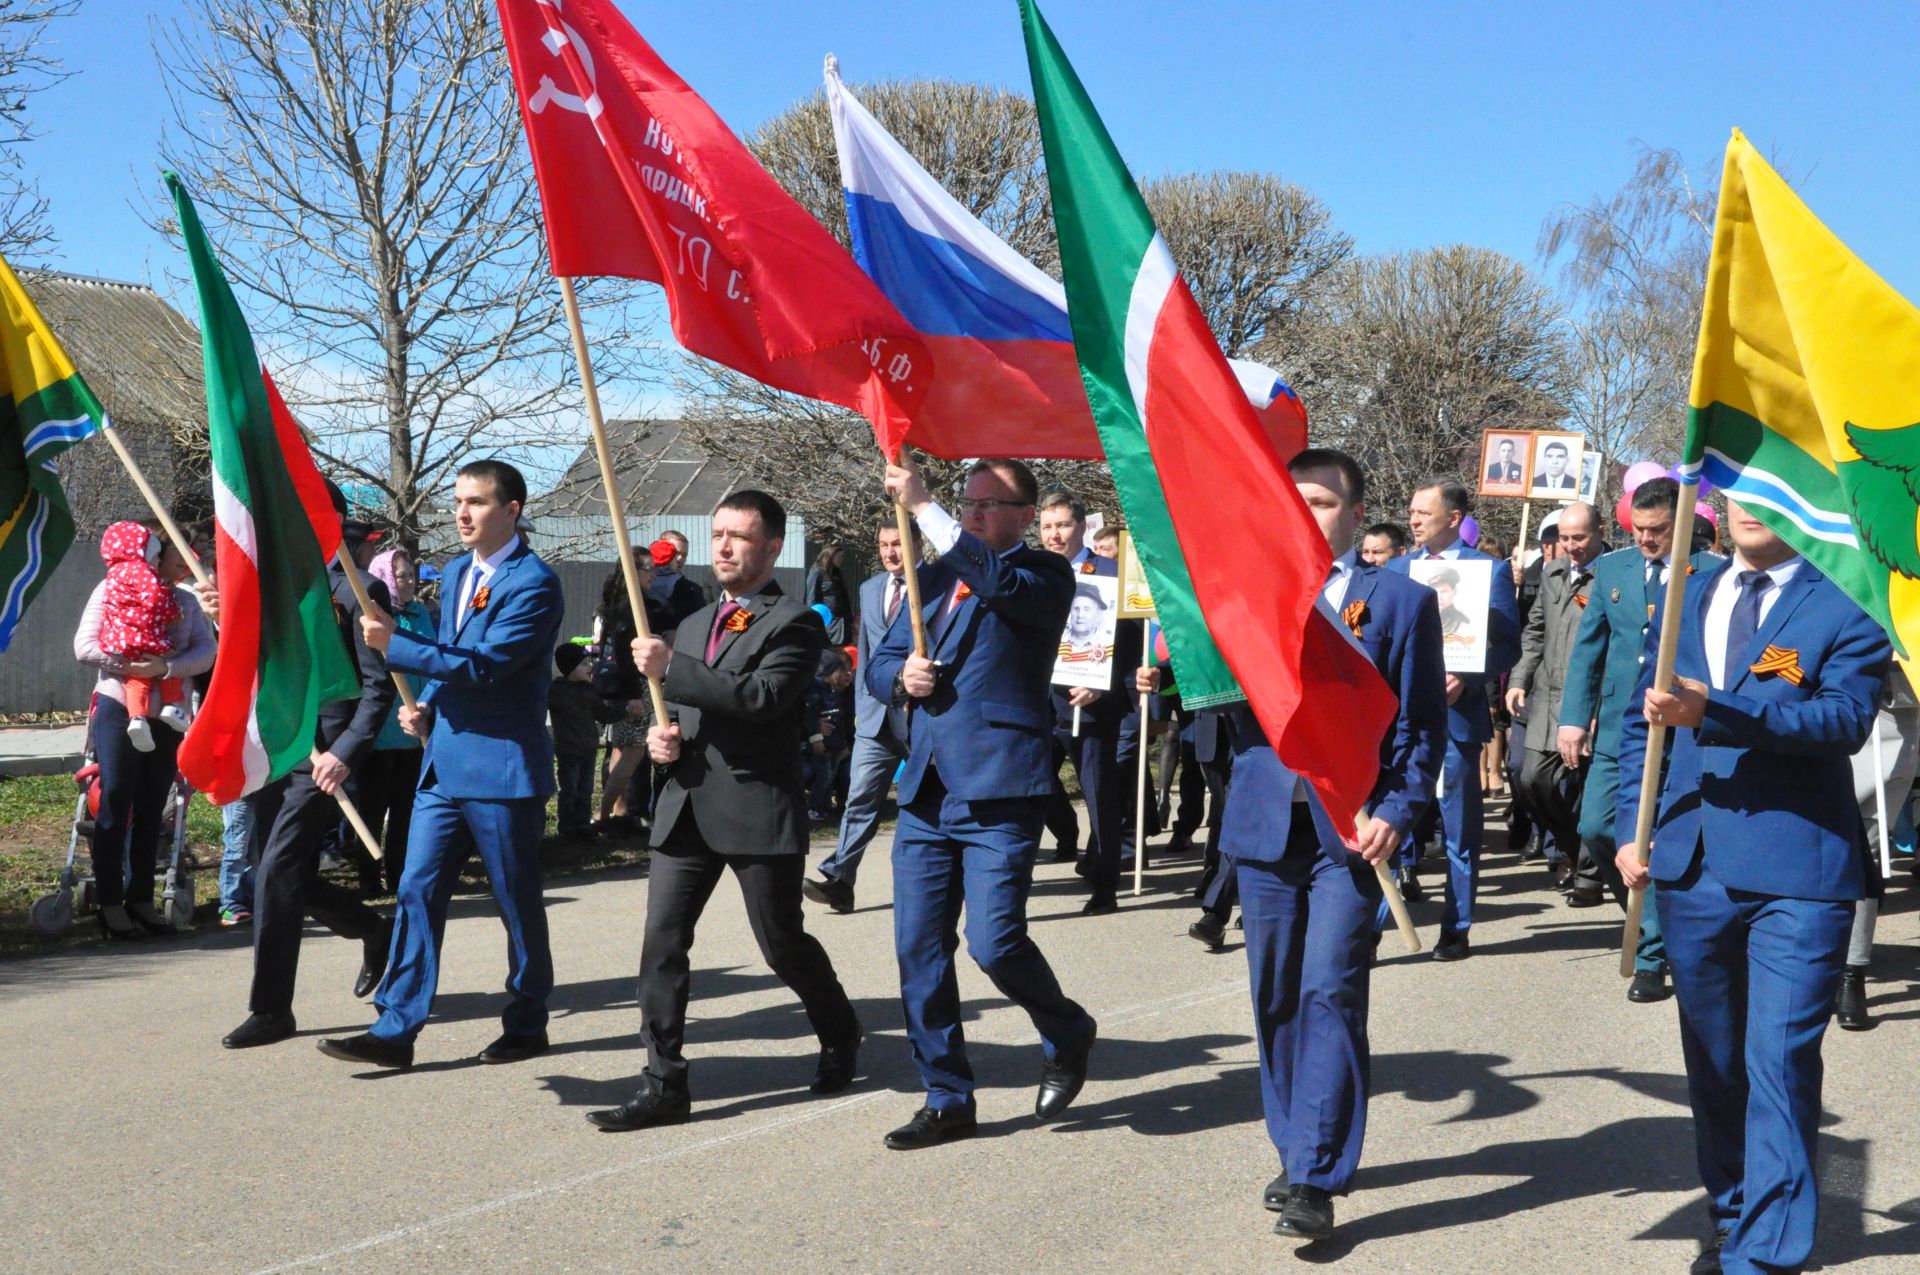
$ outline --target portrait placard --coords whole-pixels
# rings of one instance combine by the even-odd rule
[[[1112,686],[1112,667],[1118,617],[1118,581],[1116,577],[1083,575],[1075,577],[1075,592],[1066,627],[1061,636],[1052,684],[1107,691]]]
[[[1484,673],[1487,664],[1488,624],[1494,563],[1489,559],[1439,560],[1415,558],[1407,562],[1412,579],[1433,589],[1438,597],[1443,640],[1444,667],[1448,673]]]
[[[1490,431],[1484,435],[1479,470],[1478,494],[1487,497],[1505,497],[1524,498],[1527,493],[1528,464],[1532,455],[1532,437],[1527,431]]]
[[[1137,547],[1130,533],[1122,530],[1118,536],[1119,619],[1144,619],[1156,617],[1157,613],[1150,586],[1137,552]]]
[[[1532,457],[1526,494],[1528,498],[1570,502],[1578,498],[1584,439],[1578,433],[1542,431],[1532,434],[1533,446]]]

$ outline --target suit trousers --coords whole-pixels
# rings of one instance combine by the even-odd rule
[[[1045,797],[967,802],[951,796],[931,770],[914,801],[901,809],[894,845],[895,938],[907,1032],[931,1109],[953,1109],[971,1104],[975,1080],[966,1056],[954,959],[964,903],[968,952],[1002,995],[1029,1013],[1048,1058],[1087,1043],[1095,1026],[1086,1011],[1063,993],[1050,966],[1028,932],[1026,913]]]
[[[389,922],[365,903],[358,892],[321,878],[318,871],[321,841],[340,815],[338,802],[314,785],[310,767],[303,764],[290,775],[255,795],[254,826],[267,829],[254,878],[254,971],[249,1000],[251,1013],[275,1015],[291,1012],[305,916],[309,916],[338,935],[370,945],[387,943]]]
[[[837,847],[834,853],[821,863],[819,870],[824,877],[851,885],[855,883],[861,859],[876,834],[882,808],[902,758],[890,732],[884,728],[878,736],[855,738],[850,758],[848,787]]]
[[[1482,744],[1448,739],[1444,748],[1440,797],[1429,810],[1437,811],[1447,860],[1447,870],[1441,926],[1442,940],[1466,937],[1471,929],[1473,904],[1476,896],[1483,831],[1482,788],[1479,769]],[[1383,897],[1377,909],[1376,924],[1382,931],[1391,925],[1391,915]],[[1417,862],[1417,834],[1412,852],[1404,843],[1399,856],[1402,863]]]
[[[1191,839],[1204,823],[1217,830],[1217,812],[1221,797],[1215,776],[1199,762],[1195,745],[1188,741],[1180,741],[1177,745],[1177,804],[1173,813],[1171,836],[1175,842]],[[1214,800],[1216,814],[1211,821],[1207,816],[1209,795]]]
[[[1716,1228],[1730,1228],[1720,1259],[1728,1274],[1802,1268],[1814,1243],[1818,1196],[1815,1162],[1823,1073],[1821,1046],[1839,980],[1854,909],[1852,903],[1784,898],[1729,889],[1715,878],[1701,852],[1685,877],[1661,887],[1657,899],[1671,960],[1695,1130],[1697,1162]]]
[[[382,847],[381,871],[387,890],[396,891],[406,860],[415,797],[424,750],[416,748],[375,749],[369,753],[356,778],[358,790],[356,797],[360,811]],[[349,829],[348,836],[357,838]]]
[[[1367,1025],[1375,911],[1382,894],[1372,871],[1357,873],[1344,861],[1348,852],[1323,853],[1305,805],[1298,806],[1283,857],[1278,862],[1236,863],[1262,1074],[1262,1100],[1268,1131],[1292,1182],[1345,1195],[1356,1169],[1364,1140],[1370,1083],[1370,1052]]]
[[[1579,818],[1582,777],[1580,772],[1568,770],[1558,751],[1544,751],[1526,748],[1520,779],[1531,817],[1546,830],[1548,858],[1554,862],[1573,862],[1579,857]]]
[[[508,1004],[503,1014],[503,1030],[519,1035],[543,1032],[548,1019],[547,1002],[554,980],[538,850],[544,828],[546,800],[542,798],[487,799],[451,797],[439,790],[431,769],[416,796],[408,857],[401,877],[388,970],[374,1000],[382,1012],[371,1033],[386,1040],[412,1041],[427,1021],[436,987],[447,914],[462,866],[477,851],[485,867],[508,939]]]
[[[1119,789],[1119,832],[1122,858],[1131,855],[1138,841],[1135,821],[1140,752],[1144,743],[1137,696],[1129,696],[1130,709],[1118,721],[1115,760]],[[1157,806],[1150,793],[1146,808],[1146,836],[1152,837],[1161,831]]]
[[[1119,722],[1097,723],[1084,713],[1079,736],[1056,730],[1055,740],[1073,766],[1085,801],[1089,821],[1085,875],[1095,896],[1117,893],[1122,855],[1122,803],[1124,792],[1118,758]]]
[[[1585,891],[1606,890],[1624,910],[1628,893],[1615,861],[1618,847],[1612,830],[1620,779],[1618,758],[1596,751],[1589,760],[1582,795],[1579,826],[1582,845],[1577,876],[1578,887]],[[1656,902],[1660,887],[1650,882],[1643,910],[1642,927],[1635,957],[1635,971],[1663,972],[1669,964]]]
[[[860,1030],[858,1020],[824,948],[804,927],[801,886],[806,864],[802,854],[723,856],[704,843],[689,812],[684,813],[664,844],[653,851],[649,872],[647,912],[639,969],[637,998],[642,1017],[641,1037],[648,1054],[647,1074],[672,1093],[689,1093],[688,1064],[683,1052],[691,984],[690,955],[698,922],[723,873],[730,868],[739,884],[752,934],[768,967],[799,998],[815,1033],[823,1045],[842,1044]]]

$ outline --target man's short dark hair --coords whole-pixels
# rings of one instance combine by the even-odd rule
[[[768,493],[757,489],[741,489],[726,496],[715,506],[715,512],[726,510],[757,513],[768,539],[784,539],[786,527],[786,514],[780,503]]]
[[[1568,449],[1566,445],[1558,440],[1547,442],[1541,451],[1543,455],[1550,453],[1557,450],[1564,455],[1568,453]]]
[[[898,533],[899,527],[897,519],[890,517],[876,525],[875,532],[876,541],[881,534],[889,532]],[[911,545],[916,551],[921,547],[922,535],[916,522],[910,520],[908,524]]]
[[[1437,492],[1442,503],[1449,511],[1469,515],[1473,510],[1473,497],[1471,491],[1458,480],[1447,477],[1436,477],[1428,480],[1415,489],[1414,496],[1429,490]]]
[[[993,458],[979,460],[968,466],[963,475],[963,485],[976,475],[985,472],[997,473],[1011,483],[1024,503],[1030,505],[1037,504],[1039,496],[1037,480],[1029,467],[1020,461],[1008,458]]]
[[[1665,510],[1671,515],[1677,515],[1680,485],[1672,478],[1663,476],[1646,480],[1633,491],[1630,508],[1641,511]]]
[[[1111,537],[1117,541],[1118,536],[1125,530],[1124,526],[1113,522],[1107,522],[1093,535],[1096,541],[1102,538]]]
[[[1087,520],[1088,512],[1083,503],[1071,496],[1065,491],[1056,490],[1048,493],[1039,503],[1038,512],[1043,515],[1050,510],[1061,508],[1067,508],[1076,524],[1084,524]]]
[[[1362,533],[1362,540],[1376,535],[1386,537],[1396,552],[1404,551],[1408,544],[1408,536],[1406,530],[1395,523],[1381,522],[1366,527]]]
[[[456,478],[484,478],[492,483],[496,494],[502,503],[517,503],[524,509],[528,495],[527,483],[523,474],[514,466],[504,461],[490,458],[468,462],[457,471]]]
[[[1509,438],[1500,438],[1497,443],[1498,448],[1502,449],[1511,450],[1515,448],[1515,443],[1513,439]]]
[[[1346,499],[1349,504],[1359,504],[1365,500],[1366,486],[1364,474],[1357,461],[1346,452],[1329,448],[1307,448],[1295,455],[1288,463],[1289,474],[1296,476],[1314,469],[1335,469],[1342,475]]]

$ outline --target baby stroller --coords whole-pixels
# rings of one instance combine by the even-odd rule
[[[95,884],[91,876],[83,876],[77,851],[83,840],[92,836],[101,798],[98,765],[89,739],[80,769],[73,776],[78,789],[66,858],[53,890],[37,899],[29,910],[29,922],[37,932],[50,936],[62,935],[77,916],[86,917],[97,912]],[[184,777],[176,772],[163,817],[170,820],[172,835],[158,911],[171,924],[181,929],[190,924],[195,911],[194,882],[186,856],[188,806],[194,791]]]

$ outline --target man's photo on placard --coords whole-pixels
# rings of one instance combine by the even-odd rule
[[[1118,614],[1118,581],[1117,577],[1083,576],[1077,579],[1074,598],[1060,642],[1052,682],[1056,685],[1103,690],[1110,688],[1112,676],[1111,662],[1115,645]]]
[[[1605,459],[1604,455],[1596,451],[1589,450],[1584,452],[1581,460],[1578,493],[1578,499],[1583,502],[1597,505],[1601,471]]]
[[[1434,590],[1439,608],[1443,641],[1443,662],[1449,673],[1476,673],[1485,671],[1488,646],[1488,627],[1494,562],[1487,559],[1438,560],[1417,558],[1409,559],[1409,573],[1414,580]]]
[[[1530,452],[1530,436],[1524,432],[1492,431],[1483,436],[1478,495],[1499,497],[1523,497],[1526,493],[1526,467]]]
[[[1560,433],[1544,433],[1534,435],[1534,449],[1530,484],[1527,490],[1528,498],[1572,501],[1578,497],[1580,468],[1584,444],[1579,435]]]

